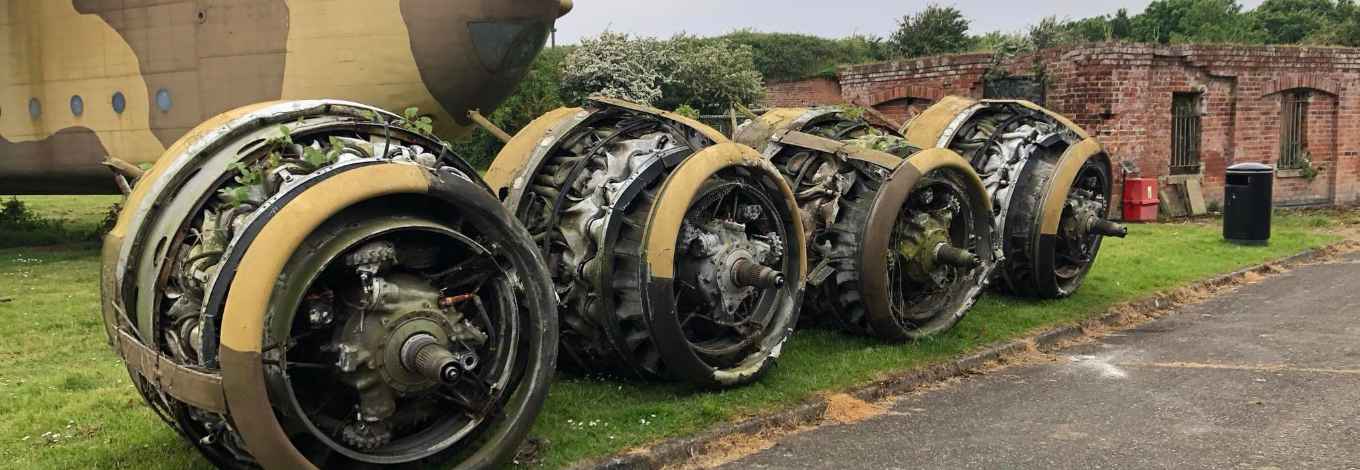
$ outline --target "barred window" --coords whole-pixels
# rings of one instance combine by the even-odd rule
[[[1280,150],[1278,168],[1298,168],[1303,166],[1307,158],[1307,123],[1308,109],[1311,96],[1309,90],[1293,90],[1282,93],[1281,108],[1281,119]]]
[[[1172,151],[1170,169],[1171,174],[1196,174],[1200,172],[1201,164],[1200,156],[1201,128],[1200,103],[1201,93],[1174,93],[1173,98]]]

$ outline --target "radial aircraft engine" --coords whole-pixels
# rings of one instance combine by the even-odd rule
[[[808,317],[833,322],[848,330],[895,341],[914,339],[943,331],[957,323],[982,293],[1000,252],[992,237],[991,206],[978,176],[964,159],[950,149],[936,148],[923,150],[847,114],[840,108],[775,109],[741,126],[735,140],[759,149],[792,187],[803,219],[810,260]]]
[[[526,227],[546,262],[561,299],[561,349],[565,362],[586,370],[607,370],[644,377],[671,378],[712,388],[749,384],[771,368],[797,321],[806,270],[805,233],[794,196],[776,167],[750,148],[731,142],[718,131],[688,118],[618,100],[595,98],[581,108],[563,108],[544,115],[520,131],[499,154],[486,176],[489,185]]]
[[[23,123],[6,107],[0,134],[0,155],[35,165],[3,165],[0,182],[32,184],[36,190],[77,187],[95,179],[96,161],[108,154],[129,194],[102,250],[102,312],[108,335],[147,405],[213,463],[224,468],[337,468],[440,465],[459,468],[497,468],[511,460],[543,405],[558,356],[556,296],[537,246],[474,170],[435,135],[457,133],[477,107],[489,112],[518,82],[569,0],[318,2],[314,1],[160,2],[156,5],[16,0],[10,3],[28,38],[76,27],[92,27],[85,50],[147,52],[145,40],[124,44],[121,37],[147,37],[130,18],[164,7],[164,19],[180,27],[157,29],[151,42],[171,53],[189,52],[177,73],[141,76],[119,68],[140,63],[69,51],[70,37],[25,49],[39,67],[47,56],[93,65],[70,70],[79,77],[38,84],[7,81],[1,97],[45,89],[48,97],[114,96],[111,108],[72,97],[70,114],[35,107]],[[420,107],[425,116],[397,115],[366,105],[334,98],[369,100],[385,108]],[[181,75],[224,71],[250,74],[183,80]],[[73,135],[98,138],[86,148],[61,144]],[[28,131],[90,127],[54,135]],[[143,70],[167,64],[142,59]],[[81,160],[44,160],[53,154]]]
[[[103,248],[103,315],[109,336],[148,405],[217,466],[278,469],[406,465],[418,462],[455,462],[462,467],[491,467],[511,459],[543,404],[555,364],[557,336],[553,286],[529,235],[503,208],[473,170],[442,143],[405,118],[349,101],[268,102],[231,111],[190,130],[136,185]]]
[[[948,96],[912,119],[900,132],[912,146],[949,148],[966,158],[981,177],[991,199],[997,232],[1003,246],[1004,262],[998,271],[1007,289],[1016,294],[1044,298],[1061,298],[1073,294],[1081,285],[1094,262],[1104,236],[1126,237],[1127,228],[1106,219],[1111,198],[1112,178],[1110,158],[1101,143],[1069,119],[1026,100],[976,100]]]
[[[453,461],[465,468],[493,467],[510,459],[541,408],[555,365],[557,333],[553,288],[530,236],[501,206],[474,170],[450,153],[445,144],[399,116],[352,102],[316,100],[259,104],[227,113],[190,131],[139,181],[103,248],[103,316],[110,337],[148,405],[215,464],[224,468],[341,468]]]

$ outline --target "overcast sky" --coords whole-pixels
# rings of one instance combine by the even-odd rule
[[[666,37],[682,31],[703,36],[719,35],[741,27],[768,32],[793,32],[829,37],[840,37],[856,33],[886,36],[895,28],[897,19],[905,14],[921,10],[930,1],[868,0],[576,0],[574,12],[558,21],[558,44],[575,44],[581,36],[592,36],[607,30],[641,35]],[[1050,15],[1075,19],[1116,12],[1120,8],[1127,8],[1132,15],[1141,12],[1150,1],[1128,0],[943,0],[934,3],[959,8],[971,22],[972,33],[979,34],[995,30],[1018,31]],[[1259,5],[1262,0],[1239,0],[1246,10]]]

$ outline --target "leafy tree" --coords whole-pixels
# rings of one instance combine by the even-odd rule
[[[1332,0],[1267,0],[1250,13],[1265,32],[1267,42],[1275,44],[1291,44],[1320,39],[1330,29],[1346,20],[1345,15],[1347,4],[1354,4],[1345,0],[1339,3]]]
[[[1242,13],[1240,4],[1233,0],[1156,0],[1151,3],[1143,13],[1132,18],[1134,37],[1139,41],[1160,43],[1207,42],[1264,43],[1265,35],[1253,18]]]
[[[1335,18],[1330,24],[1324,25],[1322,29],[1307,39],[1309,43],[1327,44],[1351,47],[1360,47],[1360,8],[1352,0],[1342,0],[1337,3]]]
[[[1111,34],[1111,39],[1120,40],[1131,38],[1133,34],[1133,24],[1132,20],[1128,15],[1127,9],[1120,8],[1115,15],[1108,20],[1109,29]]]
[[[1054,16],[1044,17],[1038,24],[1030,27],[1026,38],[1033,50],[1039,50],[1086,40],[1083,33],[1075,28],[1075,24],[1060,20]],[[1099,27],[1103,29],[1103,22]]]
[[[1107,40],[1166,43],[1319,44],[1360,47],[1360,9],[1355,0],[1267,0],[1254,10],[1245,11],[1236,0],[1154,0],[1143,13],[1130,17],[1126,9],[1120,9],[1114,14],[1069,21],[1049,17],[1032,26],[1023,40],[1027,48],[1042,48],[1074,42]],[[996,32],[975,37],[978,47],[987,50],[1016,50],[1017,36]]]
[[[898,29],[890,36],[889,43],[895,56],[914,57],[965,51],[972,47],[972,41],[967,33],[970,23],[959,10],[953,7],[943,7],[936,4],[930,4],[922,11],[904,16],[899,21]]]

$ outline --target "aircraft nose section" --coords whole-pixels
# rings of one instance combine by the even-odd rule
[[[539,19],[524,19],[522,20],[491,20],[470,22],[467,26],[474,48],[483,68],[490,73],[498,74],[526,67],[531,63],[542,48],[551,28],[551,22],[545,22]]]

